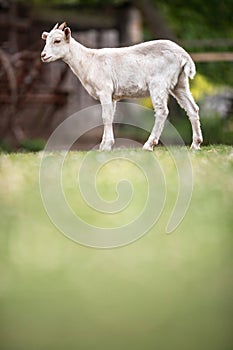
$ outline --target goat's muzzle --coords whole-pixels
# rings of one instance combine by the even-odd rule
[[[41,60],[44,62],[48,60],[48,59],[52,57],[50,56],[46,57],[46,53],[44,52],[42,52],[41,55]]]

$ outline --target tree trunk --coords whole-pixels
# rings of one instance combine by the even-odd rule
[[[149,29],[155,37],[155,38],[160,39],[169,39],[174,40],[176,39],[174,34],[167,24],[161,13],[155,4],[153,0],[132,0],[133,5],[139,9],[141,13],[146,24],[147,24]]]

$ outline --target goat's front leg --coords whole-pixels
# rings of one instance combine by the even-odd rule
[[[113,120],[116,107],[116,102],[111,100],[111,102],[106,102],[106,100],[101,100],[102,112],[102,117],[104,128],[104,130],[101,145],[100,143],[100,148],[101,152],[102,150],[106,151],[111,150],[112,147],[114,143],[113,123]]]

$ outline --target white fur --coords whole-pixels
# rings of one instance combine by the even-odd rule
[[[104,127],[104,131],[102,141],[100,147],[101,150],[110,150],[114,142],[113,127],[112,127],[115,109],[117,101],[123,98],[127,98],[142,97],[150,95],[155,111],[155,123],[150,136],[142,149],[149,150],[153,150],[154,145],[157,145],[166,119],[168,114],[167,101],[169,93],[174,96],[182,108],[184,108],[188,115],[192,126],[193,134],[193,140],[191,148],[195,149],[199,149],[202,142],[202,136],[199,119],[198,108],[191,94],[189,87],[189,78],[193,78],[195,74],[195,65],[191,58],[186,51],[173,42],[166,40],[160,40],[152,41],[124,48],[115,48],[93,49],[87,48],[79,43],[71,37],[70,29],[67,26],[63,31],[57,24],[49,33],[44,32],[41,37],[46,40],[46,44],[41,54],[42,61],[49,62],[61,59],[68,64],[73,72],[80,80],[84,87],[92,97],[100,101],[102,108],[102,116]]]

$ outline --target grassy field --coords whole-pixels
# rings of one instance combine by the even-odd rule
[[[176,198],[177,178],[176,167],[166,149],[158,148],[154,151],[165,175],[167,193],[165,206],[161,216],[155,226],[139,240],[124,247],[106,250],[89,248],[75,243],[60,233],[48,218],[42,203],[39,186],[39,171],[42,153],[0,154],[0,220],[1,224],[0,247],[0,350],[75,350],[104,349],[213,350],[232,350],[233,302],[233,217],[232,213],[233,191],[233,149],[229,146],[204,147],[199,153],[189,153],[193,169],[194,185],[192,199],[187,213],[179,227],[170,235],[165,234],[165,228]],[[144,159],[148,167],[152,155],[139,150],[116,150],[111,153],[105,153],[106,160],[114,154],[119,160],[108,164],[101,171],[97,180],[98,191],[108,201],[114,200],[116,184],[119,178],[130,178],[134,186],[134,198],[127,209],[115,215],[96,214],[86,206],[77,188],[77,172],[85,156],[86,152],[70,152],[64,166],[63,179],[66,195],[73,208],[83,219],[101,226],[117,225],[133,219],[142,209],[146,188],[145,180],[141,172],[130,163],[120,161],[121,157],[126,155],[134,161]],[[99,157],[100,153],[94,151],[92,157]]]

